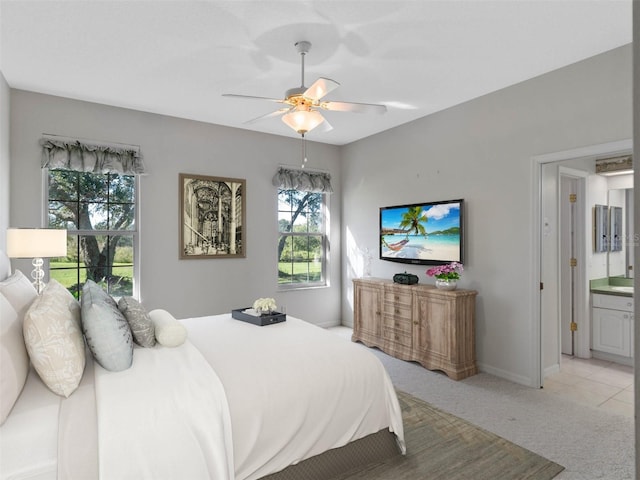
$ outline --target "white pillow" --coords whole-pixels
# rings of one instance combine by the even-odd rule
[[[0,281],[3,281],[11,275],[11,267],[10,260],[6,253],[0,250]]]
[[[80,324],[80,305],[70,292],[55,279],[51,279],[40,296],[33,303],[24,316],[24,339],[32,364],[42,380],[52,392],[62,396],[67,397],[76,390],[82,378],[85,365],[85,346]]]
[[[154,324],[155,330],[155,336],[158,343],[164,346],[171,347],[175,347],[185,343],[187,336],[187,331],[184,325],[177,320],[167,311],[160,309],[149,311],[149,316]]]
[[[17,313],[6,298],[0,293],[0,425],[5,421],[19,396],[24,386],[29,370],[29,360],[22,333],[22,323]]]
[[[9,302],[17,313],[21,320],[29,307],[38,295],[35,288],[27,277],[21,271],[17,270],[12,275],[0,283],[0,291]]]

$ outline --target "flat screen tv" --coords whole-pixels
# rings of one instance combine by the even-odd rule
[[[405,205],[385,207],[380,208],[380,259],[402,263],[426,265],[440,265],[449,263],[454,261],[463,263],[464,244],[463,239],[464,228],[463,215],[463,199],[410,204]]]

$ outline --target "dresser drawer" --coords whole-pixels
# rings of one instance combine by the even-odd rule
[[[412,321],[410,317],[405,318],[397,316],[391,316],[384,314],[383,317],[383,327],[386,328],[394,329],[405,334],[410,335],[412,334]]]
[[[617,310],[632,312],[634,307],[634,298],[630,297],[614,295],[598,294],[592,294],[592,305],[593,307]]]
[[[398,329],[389,328],[385,327],[383,330],[383,337],[388,340],[395,343],[409,347],[412,346],[412,336],[410,332],[409,333],[402,331]]]
[[[399,287],[394,288],[386,288],[384,294],[384,298],[385,302],[393,303],[398,304],[410,306],[412,302],[412,296],[411,291],[406,290]]]
[[[398,317],[404,319],[410,320],[412,316],[412,310],[411,305],[407,305],[399,303],[393,304],[395,303],[384,302],[383,307],[383,312],[385,316],[394,317]]]

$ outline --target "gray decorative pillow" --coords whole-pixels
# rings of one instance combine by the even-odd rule
[[[118,303],[118,307],[125,317],[130,327],[135,342],[142,347],[152,347],[156,345],[155,332],[155,327],[149,315],[142,305],[134,297],[121,297]]]
[[[82,290],[81,306],[82,326],[88,347],[96,361],[105,369],[111,371],[121,371],[127,369],[132,365],[133,355],[133,347],[132,334],[128,323],[118,308],[116,303],[111,296],[92,280],[86,280]]]

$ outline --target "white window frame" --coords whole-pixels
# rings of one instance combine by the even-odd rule
[[[322,255],[320,280],[311,282],[285,283],[280,283],[279,278],[278,269],[277,273],[278,290],[285,291],[324,288],[329,286],[328,278],[329,258],[329,224],[328,220],[329,204],[329,194],[321,192],[314,192],[322,195],[322,205],[321,209],[322,221],[321,231],[312,233],[280,232],[278,217],[280,215],[276,215],[276,224],[278,240],[281,235],[307,237],[320,235],[322,239],[321,243],[322,247]],[[277,188],[276,204],[282,191],[296,190],[303,193],[302,190],[282,188]],[[280,259],[276,257],[276,264],[278,268]],[[280,212],[279,205],[277,205],[277,212]]]
[[[126,231],[100,230],[72,230],[72,234],[80,236],[84,235],[103,236],[121,235],[124,233],[128,236],[132,236],[133,254],[133,275],[132,296],[140,300],[140,200],[140,175],[133,175],[135,184],[135,195],[134,200],[135,204],[134,221],[135,229]],[[45,228],[49,226],[49,219],[48,215],[49,209],[49,168],[43,168],[42,172],[43,206],[41,223]],[[50,276],[50,270],[48,262],[47,265],[47,272]],[[92,172],[83,172],[87,174]]]

